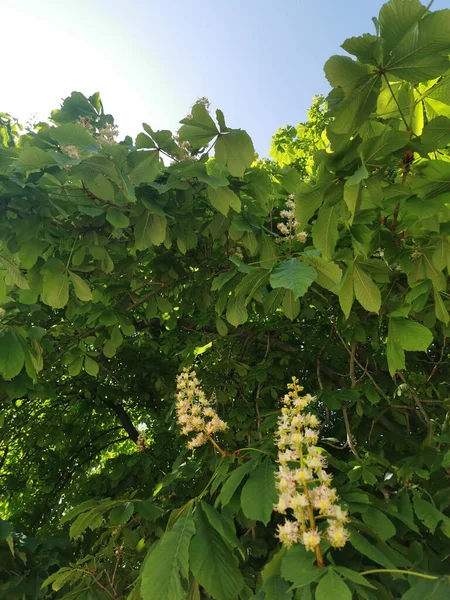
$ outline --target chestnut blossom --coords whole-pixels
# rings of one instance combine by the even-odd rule
[[[308,235],[305,231],[294,233],[299,224],[295,217],[295,204],[294,195],[290,194],[286,203],[286,209],[281,211],[280,210],[280,215],[285,221],[278,224],[277,227],[281,234],[286,237],[290,241],[295,240],[304,243],[306,242]]]
[[[279,492],[278,503],[274,506],[274,510],[288,517],[283,525],[278,526],[278,536],[283,545],[288,547],[297,543],[302,543],[306,549],[320,554],[320,540],[326,537],[334,548],[342,548],[350,536],[344,526],[348,519],[348,513],[337,504],[338,498],[336,489],[331,486],[332,476],[326,471],[327,462],[322,450],[318,445],[320,420],[312,412],[306,412],[308,406],[314,402],[315,398],[309,394],[301,395],[303,389],[299,384],[297,378],[293,377],[292,382],[287,386],[289,391],[282,400],[281,414],[278,420],[278,428],[275,435],[278,448],[278,468],[276,485]],[[322,527],[320,519],[326,520],[328,527]]]
[[[76,160],[79,159],[79,150],[76,146],[72,145],[68,145],[66,146],[62,146],[61,149],[65,154],[71,158]]]
[[[177,376],[177,385],[176,404],[177,422],[180,427],[180,431],[182,435],[197,434],[187,443],[187,447],[191,450],[204,444],[212,440],[212,436],[216,433],[227,429],[227,425],[218,415],[210,403],[215,397],[214,393],[209,401],[201,387],[195,371],[184,368],[182,373]]]

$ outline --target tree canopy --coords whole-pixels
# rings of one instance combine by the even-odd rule
[[[305,124],[280,129],[273,138],[270,159],[258,160],[248,133],[228,125],[220,109],[211,115],[206,99],[198,100],[176,134],[144,124],[142,134],[119,141],[113,117],[105,112],[99,94],[72,93],[47,121],[24,128],[8,114],[0,113],[0,593],[7,600],[61,599],[94,600],[319,600],[449,598],[450,535],[450,382],[449,378],[450,170],[450,10],[431,11],[417,0],[389,0],[374,20],[375,32],[344,41],[345,55],[331,57],[323,67],[332,89],[326,100],[316,97]]]

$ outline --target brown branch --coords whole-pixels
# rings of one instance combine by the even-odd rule
[[[409,385],[401,371],[396,372],[398,375],[407,386],[410,397],[412,397],[417,404],[418,407],[424,419],[427,424],[430,422],[430,419],[424,408],[420,399],[412,387]]]
[[[435,374],[437,370],[439,365],[443,363],[443,357],[445,349],[446,343],[446,339],[444,335],[443,344],[441,348],[441,349],[439,361],[435,363],[432,371],[426,382],[428,384]]]
[[[347,405],[342,406],[342,412],[343,414],[346,433],[347,441],[348,446],[353,454],[357,460],[360,460],[360,457],[358,453],[354,444],[347,412]]]
[[[388,397],[380,387],[367,369],[363,366],[355,356],[354,361],[356,364],[366,375],[372,382],[374,386],[386,401],[390,404],[392,403]],[[346,349],[351,356],[351,350],[349,349],[347,344],[335,325],[335,330],[341,342]]]

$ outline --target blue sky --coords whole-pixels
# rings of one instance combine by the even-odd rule
[[[339,46],[348,37],[374,31],[371,17],[378,14],[383,0],[179,0],[76,0],[3,0],[1,13],[3,25],[1,41],[3,76],[0,109],[25,120],[33,113],[44,119],[73,89],[88,94],[100,91],[106,110],[114,115],[121,134],[137,135],[144,120],[155,129],[168,128],[174,130],[198,97],[207,96],[215,108],[222,108],[229,126],[245,128],[252,137],[258,152],[266,156],[272,134],[283,124],[295,124],[303,119],[314,93],[326,93],[329,89],[323,73],[323,65],[331,54],[342,53]],[[435,0],[433,10],[450,7],[450,0]]]

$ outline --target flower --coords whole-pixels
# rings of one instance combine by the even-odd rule
[[[75,160],[79,159],[79,151],[77,147],[73,145],[66,145],[68,146],[63,146],[62,145],[61,150],[71,158]]]
[[[277,224],[277,228],[280,232],[282,236],[286,237],[290,241],[295,240],[304,243],[306,242],[308,235],[305,231],[295,233],[295,230],[299,227],[300,223],[295,218],[295,209],[296,211],[295,196],[290,194],[286,203],[286,209],[280,211],[280,217],[286,220]]]
[[[321,537],[317,529],[305,531],[302,536],[302,542],[305,546],[307,551],[308,550],[314,551],[315,547],[319,545],[321,540]]]
[[[288,520],[282,525],[278,525],[278,531],[277,533],[280,540],[286,547],[290,547],[298,541],[299,537],[299,526],[297,522]]]
[[[287,385],[288,391],[282,399],[281,413],[278,419],[278,427],[275,437],[278,448],[278,457],[279,467],[276,476],[276,486],[279,492],[278,502],[273,509],[282,514],[293,515],[294,521],[289,519],[278,528],[278,537],[284,546],[290,546],[296,543],[302,543],[307,550],[316,552],[319,561],[321,557],[320,546],[321,539],[326,537],[334,548],[344,547],[349,535],[342,525],[348,521],[348,513],[337,504],[338,497],[336,489],[331,487],[332,475],[326,472],[327,464],[323,449],[317,446],[319,435],[320,419],[311,412],[306,412],[309,406],[315,402],[315,398],[309,394],[302,394],[303,388],[296,377],[292,377],[292,382]],[[317,516],[327,520],[329,526],[324,533],[316,523]]]
[[[211,436],[218,432],[226,430],[228,426],[217,414],[213,407],[209,403],[215,399],[214,393],[208,401],[201,387],[195,372],[185,368],[182,373],[177,376],[177,386],[176,401],[177,423],[181,426],[180,431],[182,435],[188,435],[195,432],[198,434],[187,443],[187,447],[191,450],[213,440]]]
[[[349,532],[341,525],[330,525],[327,530],[327,537],[333,547],[337,548],[341,548],[345,545],[349,538]]]

